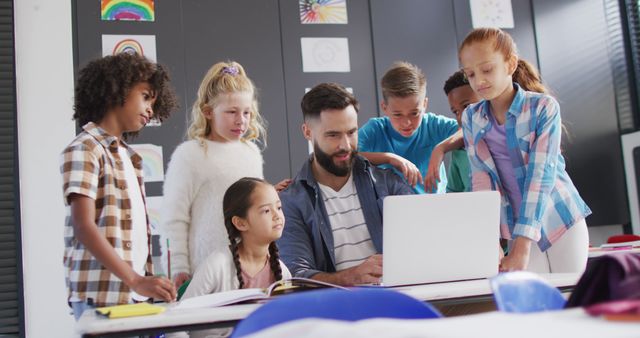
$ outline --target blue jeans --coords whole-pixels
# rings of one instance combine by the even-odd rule
[[[94,308],[93,306],[89,306],[86,302],[80,301],[76,302],[71,302],[72,309],[74,314],[75,320],[78,321],[81,316],[84,312],[85,310]]]

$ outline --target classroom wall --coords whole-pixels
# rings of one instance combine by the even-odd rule
[[[582,196],[594,212],[587,220],[588,225],[602,225],[625,224],[630,222],[618,119],[608,41],[609,37],[603,0],[532,0],[538,54],[542,77],[560,103],[563,122],[568,131],[562,145],[567,165],[567,170]]]
[[[65,304],[66,296],[62,265],[62,223],[64,219],[64,210],[60,195],[60,179],[58,169],[58,154],[75,134],[75,127],[71,119],[73,88],[72,13],[70,0],[15,0],[17,92],[19,155],[19,166],[21,181],[21,216],[26,322],[27,337],[73,337],[74,324]],[[574,60],[574,50],[569,43],[564,51],[554,50],[551,40],[559,32],[577,34],[582,28],[596,29],[588,23],[603,24],[597,13],[602,5],[601,1],[590,0],[561,2],[533,0],[533,4],[537,41],[541,49],[540,65],[546,80],[562,95],[570,93],[568,85],[589,85],[575,68],[570,68],[569,75],[576,81],[570,81],[552,73],[562,69],[559,59]],[[584,107],[592,107],[585,99],[599,107],[587,116],[577,115],[581,120],[590,121],[596,118],[606,126],[609,133],[616,117],[597,113],[615,113],[608,97],[599,101],[602,93],[610,94],[608,87],[597,95],[583,95],[578,98],[579,106],[572,107],[570,101],[578,96],[574,95],[561,99],[566,105],[562,114],[583,114]],[[605,82],[593,82],[605,87],[611,82],[606,77],[606,45],[602,44],[605,38],[597,34],[595,59],[601,67],[596,75],[605,77]],[[567,6],[573,6],[574,10],[586,10],[599,20],[590,21],[585,17],[578,21],[579,25],[569,25],[576,17],[568,10],[563,17],[558,11],[567,10]],[[605,165],[601,157],[592,161],[569,163],[574,169]],[[529,39],[534,26],[522,23],[524,38]],[[375,59],[376,81],[381,75],[378,70],[386,65],[379,59]],[[525,9],[530,1],[513,0],[513,6]],[[195,65],[188,85],[194,87],[198,71]],[[459,13],[466,1],[455,0],[454,13]],[[456,15],[458,40],[464,23]],[[434,93],[440,91],[440,80],[432,82]],[[570,27],[550,26],[554,20],[565,23]],[[272,145],[280,144],[286,138],[282,133]],[[603,149],[597,144],[589,144],[583,149]],[[300,164],[296,162],[291,171],[294,175]],[[589,58],[581,58],[580,62],[588,66]],[[226,52],[215,57],[234,57]],[[373,0],[371,7],[380,7],[379,2]],[[533,55],[538,51],[528,50],[524,54]],[[373,41],[374,49],[383,47]],[[582,39],[591,31],[584,30]],[[263,83],[261,87],[268,88],[269,83]],[[193,96],[185,94],[188,102]],[[206,65],[200,65],[200,73]],[[374,27],[377,19],[373,14]],[[583,137],[580,131],[576,137]],[[583,184],[593,184],[584,180]]]
[[[27,337],[74,337],[74,322],[66,304],[66,295],[62,262],[64,209],[61,197],[61,182],[58,166],[58,154],[75,134],[74,124],[71,120],[73,89],[73,72],[71,14],[70,2],[66,0],[20,0],[14,2],[15,14],[16,68],[19,157],[20,193],[25,313],[25,329]]]
[[[134,143],[150,143],[163,145],[165,165],[186,128],[186,115],[202,75],[213,62],[226,59],[236,59],[243,63],[260,90],[261,111],[269,124],[269,145],[264,153],[265,178],[274,182],[296,174],[308,155],[307,143],[299,131],[302,120],[299,104],[305,89],[320,82],[335,81],[352,88],[361,105],[359,124],[379,114],[379,79],[395,60],[405,60],[415,63],[425,71],[428,81],[429,111],[447,116],[452,116],[442,88],[444,81],[458,68],[457,46],[472,28],[469,0],[403,0],[347,1],[349,24],[329,25],[304,25],[300,23],[297,2],[293,0],[265,0],[255,3],[250,0],[220,0],[214,1],[186,0],[179,2],[156,0],[157,20],[151,23],[111,22],[100,21],[98,1],[75,0],[76,67],[101,54],[101,34],[156,34],[158,60],[170,68],[181,96],[183,108],[162,127],[146,129]],[[589,225],[626,224],[629,220],[612,77],[607,50],[607,24],[605,20],[603,0],[512,0],[514,28],[505,30],[515,38],[521,56],[541,68],[542,77],[549,84],[562,106],[564,121],[571,135],[563,146],[568,172],[594,213],[588,220]],[[347,73],[303,73],[300,47],[300,37],[347,37],[352,70]],[[147,184],[148,196],[161,196],[161,182]],[[248,27],[234,25],[239,20],[253,23]],[[588,76],[582,76],[583,70],[590,70]]]

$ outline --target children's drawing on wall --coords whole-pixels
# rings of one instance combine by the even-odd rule
[[[156,40],[155,35],[110,35],[106,34],[102,36],[102,56],[115,55],[123,52],[128,53],[137,53],[146,57],[151,61],[156,62]]]
[[[345,88],[349,93],[353,94],[353,88],[351,87],[345,87]],[[306,87],[305,89],[305,93],[309,92],[311,89],[310,87]]]
[[[347,24],[348,22],[346,0],[299,0],[300,20],[302,24]]]
[[[153,235],[158,233],[160,218],[160,213],[162,205],[162,196],[148,196],[145,200],[150,225]]]
[[[470,0],[470,4],[473,28],[489,27],[498,28],[514,28],[514,21],[511,0]]]
[[[350,72],[350,64],[348,38],[301,38],[301,43],[303,67],[303,72]]]
[[[162,146],[151,144],[131,144],[131,147],[142,157],[144,178],[145,182],[160,182],[164,181],[164,173],[163,150]]]
[[[154,0],[101,0],[101,19],[104,21],[147,21],[151,22],[155,21],[155,7]]]

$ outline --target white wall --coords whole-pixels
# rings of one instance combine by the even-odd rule
[[[61,180],[58,167],[58,155],[75,134],[74,124],[72,120],[73,86],[72,21],[70,0],[14,0],[15,18],[18,132],[22,243],[26,331],[27,337],[73,337],[74,322],[66,304],[66,294],[62,262],[64,209],[61,193]]]

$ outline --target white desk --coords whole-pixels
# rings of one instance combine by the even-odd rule
[[[490,285],[488,280],[476,280],[455,282],[430,284],[394,288],[392,289],[406,294],[420,300],[433,302],[442,300],[447,301],[477,297],[492,296]],[[540,276],[562,291],[568,288],[573,288],[582,274],[566,273],[559,273],[557,274],[540,274]]]
[[[305,338],[328,337],[382,337],[411,338],[415,337],[450,338],[484,337],[501,338],[579,337],[584,338],[605,338],[640,337],[640,323],[610,322],[598,317],[590,317],[580,308],[566,310],[541,312],[529,314],[519,314],[496,312],[449,318],[410,320],[388,319],[372,319],[355,322],[350,322],[321,319],[304,319],[281,324],[259,332],[250,337],[255,338],[273,338],[288,337]]]
[[[76,329],[79,334],[89,337],[107,337],[111,335],[120,335],[124,333],[144,333],[170,331],[169,328],[184,330],[223,327],[232,327],[237,322],[243,319],[260,306],[260,304],[243,304],[216,308],[181,310],[172,310],[171,305],[164,313],[152,316],[136,317],[110,320],[96,316],[94,311],[87,311],[76,325]],[[394,288],[392,289],[403,293],[422,301],[439,302],[473,300],[479,297],[489,298],[492,294],[488,280],[473,280],[467,281],[418,285]],[[565,289],[574,286],[581,274],[542,274],[541,276],[558,288]]]
[[[592,248],[589,250],[588,257],[590,258],[594,258],[609,254],[624,253],[640,253],[640,248],[634,247],[635,248],[628,249],[606,250],[604,250],[600,248]]]

